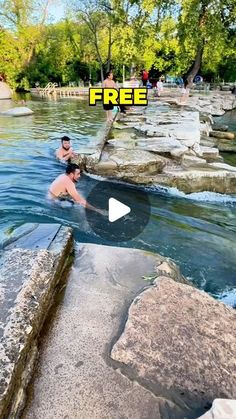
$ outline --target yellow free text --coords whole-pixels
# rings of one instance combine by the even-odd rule
[[[110,104],[115,106],[122,105],[144,106],[148,104],[147,93],[147,88],[143,87],[139,88],[121,88],[118,90],[114,88],[97,88],[93,87],[89,89],[89,106],[96,106],[97,102],[102,102],[105,106]]]

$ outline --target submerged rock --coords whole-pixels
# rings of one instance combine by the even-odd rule
[[[222,125],[215,123],[212,122],[212,129],[215,131],[227,132],[228,130],[228,126],[226,125]]]
[[[219,150],[219,151],[236,152],[236,141],[231,141],[222,139],[217,142],[217,146]]]
[[[196,408],[207,408],[215,398],[236,398],[236,361],[234,355],[236,351],[236,336],[234,331],[235,327],[236,314],[234,310],[215,300],[204,292],[197,290],[191,286],[179,283],[163,275],[158,278],[151,287],[146,290],[136,298],[130,307],[124,331],[111,351],[111,358],[117,362],[121,369],[125,369],[137,380],[156,394],[160,396],[171,395],[171,400],[181,405],[184,401],[184,406],[190,410]]]
[[[32,115],[34,113],[31,109],[21,106],[23,107],[16,107],[3,112],[1,112],[1,115],[17,117],[24,116]]]

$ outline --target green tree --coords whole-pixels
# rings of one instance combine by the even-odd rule
[[[223,61],[230,48],[229,42],[230,36],[230,32],[235,22],[236,14],[236,4],[234,0],[182,0],[180,3],[179,24],[178,29],[179,40],[181,48],[181,57],[183,64],[183,69],[186,70],[186,78],[189,84],[191,85],[200,68],[213,69],[216,71],[221,61]]]

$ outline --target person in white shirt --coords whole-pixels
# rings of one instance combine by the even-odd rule
[[[157,96],[160,97],[162,92],[163,92],[164,89],[162,80],[161,79],[160,77],[159,80],[156,85],[157,92]]]

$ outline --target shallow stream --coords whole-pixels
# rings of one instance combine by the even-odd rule
[[[35,100],[27,102],[27,106],[35,112],[32,116],[15,118],[0,117],[0,235],[0,241],[4,241],[9,235],[11,231],[24,223],[34,222],[59,223],[73,227],[76,240],[80,242],[92,242],[112,245],[117,244],[103,241],[87,228],[83,213],[75,208],[55,208],[46,201],[45,196],[49,185],[65,168],[55,161],[54,154],[62,135],[69,135],[73,140],[74,149],[81,151],[91,147],[98,130],[102,128],[105,121],[102,108],[90,108],[85,101],[74,99],[62,99],[57,101]],[[212,193],[203,193],[186,196],[176,190],[153,187],[148,192],[152,207],[150,221],[142,234],[131,241],[121,245],[124,246],[146,249],[173,258],[180,266],[184,275],[193,281],[199,287],[233,305],[236,304],[236,196],[224,196]],[[79,183],[78,188],[85,197],[98,180],[83,174]],[[136,188],[114,183],[114,188],[122,188],[132,194],[135,201]],[[0,101],[1,110],[7,109],[12,105],[7,101]],[[236,160],[234,156],[227,154],[226,158],[236,165]],[[236,113],[231,113],[232,124],[235,117]],[[142,208],[142,201],[136,203]]]

